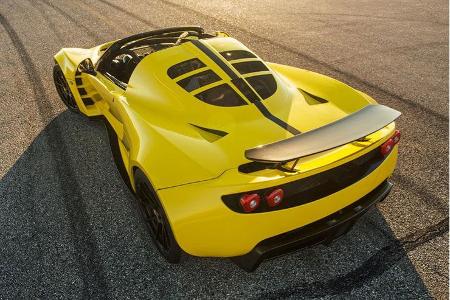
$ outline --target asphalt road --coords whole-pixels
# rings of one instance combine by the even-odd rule
[[[301,1],[221,1],[217,0],[161,1],[123,1],[1,0],[0,5],[0,212],[0,298],[180,298],[352,298],[448,298],[448,2],[439,0],[423,1],[359,1],[353,0]],[[398,168],[393,177],[395,188],[387,199],[363,218],[350,233],[328,247],[319,246],[263,263],[255,273],[247,274],[227,259],[186,257],[180,265],[169,265],[160,258],[146,233],[132,196],[121,179],[112,159],[106,130],[101,120],[90,120],[66,111],[55,91],[52,80],[52,57],[61,47],[88,47],[130,34],[162,27],[197,23],[210,30],[226,31],[241,40],[266,60],[314,70],[334,77],[370,94],[378,101],[404,112],[398,124],[403,134]]]

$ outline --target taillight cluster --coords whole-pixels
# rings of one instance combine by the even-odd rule
[[[400,141],[401,135],[400,131],[399,130],[395,130],[393,135],[387,141],[381,145],[380,150],[380,151],[383,156],[387,156],[392,150],[396,144]]]
[[[241,196],[240,200],[240,204],[244,212],[251,212],[255,210],[260,206],[261,202],[261,196],[257,193],[248,193]],[[266,205],[270,208],[272,208],[281,204],[284,196],[284,192],[280,187],[267,194],[263,197]]]

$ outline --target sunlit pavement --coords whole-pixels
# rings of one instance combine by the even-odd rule
[[[187,297],[210,298],[343,298],[352,297],[375,298],[448,298],[448,3],[440,1],[380,2],[342,1],[159,1],[51,1],[5,0],[0,2],[0,132],[0,298],[146,298]],[[139,217],[133,197],[121,179],[112,159],[106,130],[101,120],[90,120],[66,111],[54,89],[51,74],[54,53],[63,47],[88,47],[134,33],[164,27],[197,23],[209,30],[225,31],[239,39],[266,60],[300,67],[327,74],[358,88],[379,101],[403,112],[398,124],[402,131],[399,166],[393,177],[394,190],[385,201],[360,220],[350,233],[328,247],[318,246],[263,263],[256,272],[248,274],[226,259],[185,257],[180,265],[168,265],[157,253]]]

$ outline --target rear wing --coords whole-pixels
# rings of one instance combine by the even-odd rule
[[[277,164],[284,163],[332,149],[346,144],[362,138],[381,129],[396,120],[402,114],[398,111],[383,105],[368,105],[360,110],[339,120],[328,124],[322,127],[297,135],[287,139],[249,149],[245,151],[245,157],[250,160],[263,163],[273,163]]]

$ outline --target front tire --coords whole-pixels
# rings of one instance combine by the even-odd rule
[[[77,113],[79,113],[79,109],[74,97],[72,93],[65,77],[59,65],[56,64],[53,68],[53,77],[55,86],[58,93],[61,99],[70,111]]]
[[[158,250],[167,261],[171,263],[178,263],[181,257],[182,251],[175,239],[169,223],[168,219],[155,191],[148,180],[143,173],[143,172],[137,169],[135,175],[136,195],[141,214],[146,224],[147,229],[153,240]]]

